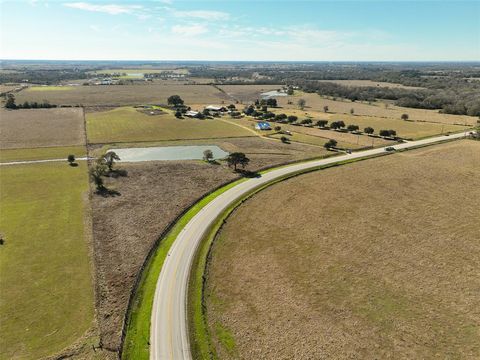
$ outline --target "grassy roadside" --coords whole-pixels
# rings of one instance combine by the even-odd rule
[[[124,344],[122,356],[123,359],[149,359],[150,319],[157,280],[164,261],[171,246],[181,230],[203,207],[216,197],[244,180],[245,179],[239,179],[211,193],[192,206],[176,223],[166,236],[161,241],[159,245],[143,271],[139,286],[134,298],[131,311],[128,318],[127,333]]]
[[[236,208],[249,198],[255,194],[270,186],[290,178],[315,171],[343,165],[381,156],[388,155],[388,153],[381,153],[381,154],[346,160],[335,163],[298,171],[294,173],[286,175],[254,189],[240,198],[228,207],[215,221],[209,229],[204,239],[201,243],[193,262],[188,289],[188,301],[187,305],[188,317],[188,325],[192,357],[195,359],[202,359],[217,358],[214,348],[211,346],[210,337],[205,317],[204,294],[204,285],[210,250],[218,232],[221,228],[224,222]],[[234,351],[234,340],[228,335],[226,341],[230,351]],[[222,332],[228,332],[225,328]]]

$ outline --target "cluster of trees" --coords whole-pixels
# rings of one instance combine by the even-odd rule
[[[120,160],[120,157],[113,151],[109,151],[97,159],[94,164],[89,171],[90,177],[94,183],[96,187],[97,191],[101,191],[105,190],[104,182],[103,177],[106,176],[113,171],[113,167],[116,161]],[[70,163],[70,155],[68,160]]]
[[[7,93],[7,99],[5,104],[5,108],[14,110],[19,109],[27,109],[48,108],[55,108],[58,106],[56,105],[50,104],[49,102],[45,100],[45,101],[41,103],[35,102],[30,102],[26,101],[22,104],[16,104],[15,97],[13,94],[9,93],[8,95]]]

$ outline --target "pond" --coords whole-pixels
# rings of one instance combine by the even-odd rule
[[[195,146],[172,146],[156,147],[134,148],[112,149],[120,158],[120,162],[134,162],[160,160],[199,160],[203,159],[203,152],[208,149],[211,150],[215,159],[220,159],[225,158],[229,154],[216,145],[197,145]]]

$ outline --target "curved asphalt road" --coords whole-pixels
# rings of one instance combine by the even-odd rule
[[[188,281],[191,265],[197,248],[207,230],[211,224],[230,204],[253,189],[285,175],[319,166],[331,164],[341,161],[384,153],[384,147],[335,157],[292,165],[268,172],[260,177],[247,180],[239,184],[220,195],[209,203],[196,215],[190,220],[175,240],[164,263],[157,282],[151,319],[150,350],[150,359],[167,359],[172,360],[191,359],[191,355],[187,325],[187,291]],[[445,140],[464,137],[467,133],[461,133],[415,141],[394,145],[394,149],[405,149],[421,145],[426,145]]]

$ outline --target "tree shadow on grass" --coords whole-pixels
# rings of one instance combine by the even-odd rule
[[[79,166],[78,163],[74,162],[73,163],[69,163],[69,166],[74,167],[78,167]]]
[[[105,187],[98,189],[94,193],[105,198],[109,197],[113,197],[120,196],[121,194],[121,193],[115,190],[109,189]]]
[[[237,169],[235,172],[240,174],[242,177],[249,178],[260,178],[261,176],[261,174],[257,172],[254,172],[249,170],[241,169]]]

